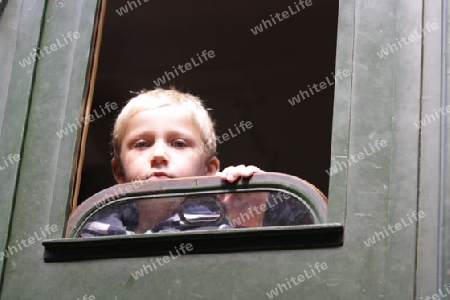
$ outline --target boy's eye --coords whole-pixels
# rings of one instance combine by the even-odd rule
[[[177,148],[182,148],[187,146],[186,142],[185,142],[182,140],[176,140],[172,142],[172,145]]]
[[[139,148],[148,147],[149,145],[150,144],[146,141],[137,141],[134,145],[134,147]]]

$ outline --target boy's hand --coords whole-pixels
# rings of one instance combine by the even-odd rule
[[[238,224],[244,227],[258,227],[262,226],[264,211],[258,209],[261,205],[265,204],[269,194],[268,192],[250,192],[252,193],[223,194],[219,196],[227,208],[228,213],[227,214],[228,219],[234,224]],[[265,172],[255,166],[251,166],[240,165],[235,167],[233,166],[225,168],[222,172],[217,172],[215,176],[220,176],[222,180],[232,183],[241,177],[248,178],[255,174]],[[244,213],[248,216],[253,216],[249,218],[240,218]]]
[[[263,171],[257,167],[252,165],[248,166],[242,165],[240,165],[235,167],[231,166],[226,168],[221,172],[216,172],[216,176],[220,176],[222,180],[225,180],[231,183],[235,182],[239,177],[248,178],[252,176],[253,174],[258,173],[265,172]]]
[[[219,197],[227,209],[227,217],[233,226],[252,227],[261,227],[263,224],[264,213],[267,208],[266,202],[269,196],[269,192],[250,192],[242,193],[238,193],[220,194]]]

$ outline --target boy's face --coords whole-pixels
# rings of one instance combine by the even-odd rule
[[[203,142],[198,129],[184,111],[183,107],[175,106],[167,106],[142,111],[131,117],[125,125],[124,133],[120,146],[120,161],[115,158],[112,159],[112,166],[115,178],[118,183],[149,179],[153,180],[194,176],[214,175],[219,169],[219,162],[217,158],[213,157],[207,160]]]

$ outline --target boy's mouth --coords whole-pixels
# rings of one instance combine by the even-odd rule
[[[163,172],[155,172],[151,174],[145,179],[152,180],[156,180],[168,179],[172,178],[165,173]]]

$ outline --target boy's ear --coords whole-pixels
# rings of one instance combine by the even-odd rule
[[[125,183],[125,176],[124,171],[122,167],[121,163],[119,159],[115,157],[114,156],[111,160],[111,165],[113,173],[114,176],[117,183]]]
[[[205,175],[208,176],[215,176],[216,172],[218,172],[220,169],[220,162],[216,156],[212,156],[206,163],[206,171]]]

